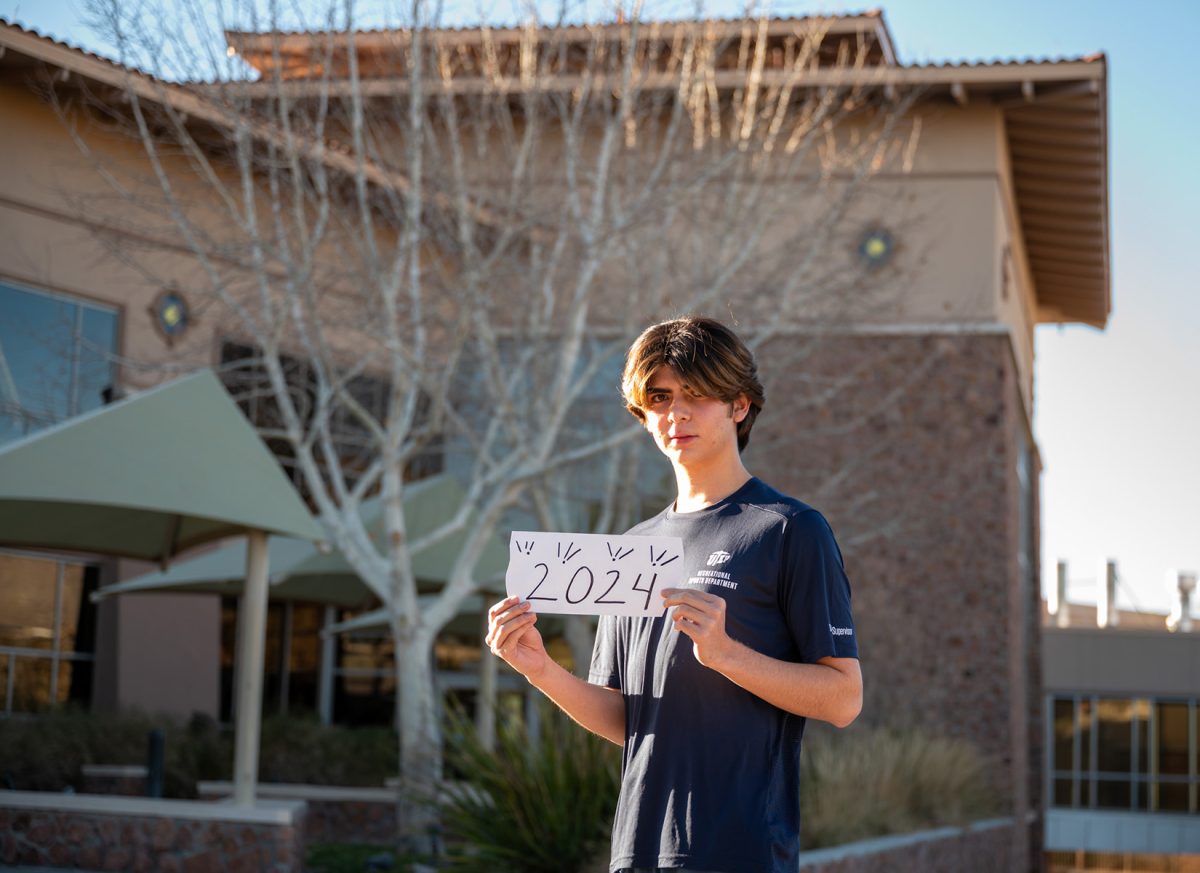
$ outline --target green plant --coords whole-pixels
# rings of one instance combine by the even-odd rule
[[[197,779],[222,778],[231,768],[231,753],[228,742],[219,735],[215,727],[196,720],[186,726],[173,719],[155,718],[141,713],[111,714],[66,707],[49,711],[32,718],[13,718],[0,720],[0,776],[3,786],[26,790],[60,791],[69,787],[79,790],[82,785],[82,767],[86,764],[145,764],[147,757],[147,735],[152,728],[162,728],[165,733],[164,794],[169,797],[194,797]]]
[[[570,873],[584,869],[607,844],[620,783],[620,760],[618,748],[583,729],[550,705],[540,700],[540,734],[531,742],[523,725],[512,720],[499,728],[494,750],[488,750],[478,738],[473,725],[459,711],[449,713],[447,724],[447,763],[464,781],[445,791],[439,801],[448,835],[447,868],[462,873]]]
[[[261,781],[354,786],[379,786],[398,772],[396,732],[386,727],[351,727],[323,725],[314,715],[303,716],[271,716],[263,720],[259,770]]]
[[[965,740],[933,736],[914,730],[863,727],[821,736],[814,743],[809,736],[802,749],[801,832],[804,848],[817,848],[885,835],[966,823],[1002,813],[1003,804],[992,783],[990,762],[975,746]]]
[[[340,843],[318,843],[308,847],[305,859],[305,870],[309,873],[361,873],[366,870],[368,860],[377,856],[388,855],[395,859],[394,846],[369,845]],[[401,866],[397,865],[392,869],[401,870]]]

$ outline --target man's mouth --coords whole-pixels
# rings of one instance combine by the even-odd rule
[[[695,439],[695,435],[673,435],[669,437],[669,442],[673,445],[681,445]]]

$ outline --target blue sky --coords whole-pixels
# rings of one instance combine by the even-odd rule
[[[1070,599],[1094,603],[1098,563],[1108,557],[1117,560],[1122,584],[1117,598],[1123,607],[1167,611],[1175,598],[1169,568],[1200,570],[1200,283],[1192,208],[1200,202],[1200,171],[1195,164],[1200,132],[1200,57],[1181,43],[1200,32],[1200,2],[1189,0],[1136,4],[1123,0],[1012,0],[984,3],[967,0],[894,0],[881,4],[903,62],[1076,56],[1103,50],[1109,59],[1111,236],[1113,272],[1113,315],[1106,331],[1074,326],[1037,328],[1035,432],[1045,467],[1042,483],[1043,580],[1053,585],[1057,558],[1070,562]],[[80,21],[81,0],[0,0],[0,14],[83,47],[106,50]],[[772,5],[776,15],[859,11],[868,5],[793,2]],[[676,1],[655,8],[664,16],[687,15],[695,5]],[[715,15],[737,14],[739,3],[708,3],[705,11]],[[385,0],[361,3],[370,19],[388,15]],[[511,17],[512,3],[482,4],[498,17]],[[457,24],[477,15],[450,11]]]

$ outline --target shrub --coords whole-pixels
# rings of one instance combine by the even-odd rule
[[[990,764],[985,756],[966,740],[931,736],[913,729],[863,728],[821,736],[817,742],[805,742],[802,751],[802,841],[805,849],[841,844],[867,838],[966,823],[1003,813],[1003,804],[992,784]]]
[[[147,758],[147,735],[153,727],[165,730],[164,796],[186,798],[195,797],[197,779],[222,778],[231,771],[231,751],[212,722],[199,717],[186,724],[136,713],[116,715],[69,707],[53,710],[31,718],[0,719],[0,777],[4,786],[24,790],[61,791],[70,788],[78,790],[82,783],[82,767],[86,764],[145,765]]]
[[[81,788],[83,764],[146,764],[148,731],[157,727],[165,732],[164,796],[180,798],[195,798],[197,781],[230,779],[232,774],[233,730],[221,727],[209,717],[197,715],[186,721],[135,713],[111,714],[64,707],[32,717],[0,719],[0,787],[53,791]],[[352,728],[322,725],[312,716],[271,716],[263,721],[260,755],[260,781],[346,785],[379,785],[397,772],[397,735],[388,728]]]
[[[495,751],[488,751],[478,739],[473,725],[459,712],[450,713],[447,723],[447,766],[466,780],[458,790],[447,791],[439,801],[450,843],[446,860],[448,869],[469,873],[575,873],[591,862],[608,844],[620,781],[620,757],[618,748],[585,730],[549,704],[539,700],[541,728],[537,739],[531,743],[522,724],[507,721],[498,731]]]
[[[267,717],[263,722],[259,769],[261,781],[353,786],[378,786],[398,773],[398,748],[396,732],[386,727],[348,727],[322,724],[315,716],[276,716]]]

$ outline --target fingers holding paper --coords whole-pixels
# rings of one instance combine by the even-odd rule
[[[717,669],[721,658],[727,655],[733,645],[733,641],[726,632],[725,623],[726,603],[723,597],[694,589],[678,588],[669,588],[661,590],[665,606],[670,610],[669,616],[675,628],[693,641],[693,651],[698,661],[703,665]]]
[[[529,602],[522,602],[518,596],[511,596],[494,604],[488,611],[488,629],[485,641],[493,653],[504,660],[517,671],[527,677],[543,668],[548,657],[540,634],[535,626],[537,618]]]

